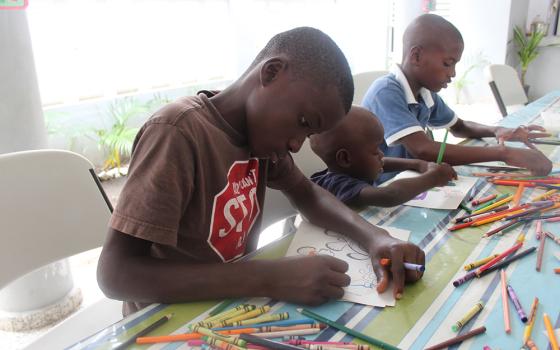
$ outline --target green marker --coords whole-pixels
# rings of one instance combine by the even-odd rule
[[[446,142],[448,135],[449,129],[446,129],[446,130],[443,141],[440,145],[440,149],[438,155],[436,163],[439,164],[442,162],[444,153],[446,146]]]

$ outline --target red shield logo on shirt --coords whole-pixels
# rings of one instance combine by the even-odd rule
[[[224,189],[214,197],[212,217],[208,242],[214,251],[220,256],[223,261],[229,261],[243,255],[245,251],[247,236],[251,229],[260,211],[259,204],[257,198],[258,172],[258,167],[259,163],[257,158],[253,158],[247,161],[237,161],[233,163],[228,172],[226,185]]]

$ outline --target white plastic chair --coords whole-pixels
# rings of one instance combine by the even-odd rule
[[[378,78],[387,74],[388,74],[388,71],[369,71],[367,72],[358,73],[353,75],[354,89],[354,95],[353,104],[361,105],[362,100],[372,83]]]
[[[105,198],[94,176],[92,164],[85,158],[72,152],[57,150],[39,150],[4,154],[0,154],[0,230],[2,234],[2,243],[0,247],[0,289],[19,277],[50,263],[98,247],[102,245],[107,231],[107,225],[111,212],[110,204]],[[122,302],[103,298],[92,306],[79,310],[32,343],[27,349],[57,349],[66,347],[100,330],[122,318],[121,308]]]
[[[528,99],[517,73],[515,69],[508,65],[498,64],[492,64],[484,67],[484,73],[503,117],[521,108],[528,103]]]

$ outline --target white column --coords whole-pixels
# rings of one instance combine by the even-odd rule
[[[40,98],[27,19],[25,10],[0,10],[0,154],[19,151],[45,148],[47,144],[46,132]],[[81,300],[81,294],[73,290],[73,281],[68,261],[64,259],[35,271],[15,281],[0,291],[0,328],[7,330],[22,330],[29,327],[40,327],[68,314],[80,303],[75,300]],[[8,266],[0,266],[0,268],[11,268]],[[9,245],[10,241],[1,243]],[[21,252],[24,256],[27,252]]]

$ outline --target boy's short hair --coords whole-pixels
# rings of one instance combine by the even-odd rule
[[[406,28],[403,37],[403,60],[413,46],[422,46],[428,48],[441,45],[442,38],[451,38],[459,42],[463,43],[463,39],[461,33],[453,24],[442,17],[434,14],[425,14],[415,18]]]
[[[353,100],[354,88],[350,67],[343,53],[336,43],[327,35],[318,29],[307,27],[299,27],[274,35],[260,52],[250,66],[248,72],[264,60],[279,54],[284,54],[288,56],[293,64],[292,71],[296,79],[306,79],[320,87],[331,85],[336,86],[346,112],[350,109]]]
[[[382,128],[382,125],[376,116],[368,110],[357,105],[353,105],[349,113],[333,128],[319,134],[310,135],[310,147],[325,163],[330,168],[336,167],[336,154],[341,148],[350,149],[353,145],[379,141],[371,138],[369,132],[373,128],[377,129]]]

